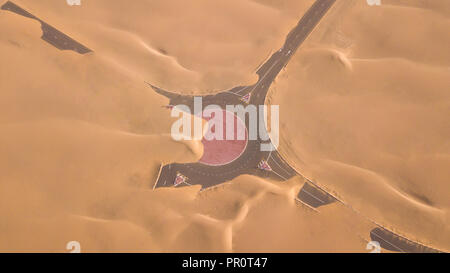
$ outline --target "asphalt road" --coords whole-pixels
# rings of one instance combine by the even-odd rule
[[[370,235],[371,240],[374,241],[379,242],[381,248],[391,251],[395,252],[408,253],[440,253],[441,251],[419,244],[408,239],[400,236],[388,230],[381,227],[378,227],[371,230]]]
[[[298,174],[282,158],[278,152],[260,152],[261,140],[252,141],[250,140],[244,153],[237,159],[229,164],[221,166],[210,166],[197,163],[180,164],[174,163],[163,166],[154,188],[167,187],[174,187],[174,182],[178,173],[187,177],[187,182],[177,186],[200,185],[204,189],[223,183],[243,174],[249,174],[264,177],[268,177],[282,181],[289,179]],[[295,28],[290,31],[282,48],[276,52],[257,70],[258,80],[253,86],[240,86],[212,95],[203,96],[203,107],[215,103],[223,108],[227,105],[236,105],[243,104],[241,98],[250,93],[251,95],[249,104],[257,105],[264,105],[268,89],[282,69],[286,66],[291,58],[302,43],[314,29],[336,0],[317,0],[300,20]],[[369,235],[370,239],[378,242],[382,248],[390,251],[415,253],[420,252],[440,252],[440,251],[409,240],[388,230],[372,221],[377,227],[372,230]],[[315,211],[320,207],[337,201],[333,196],[310,183],[306,182],[298,194],[296,200],[301,204]],[[193,97],[179,94],[175,92],[169,92],[150,84],[154,90],[170,99],[170,105],[185,104],[193,110]],[[267,160],[272,170],[262,170],[257,168],[258,164],[262,159]],[[248,129],[248,116],[245,123]]]
[[[187,178],[186,183],[182,183],[177,187],[189,185],[201,185],[203,189],[223,183],[243,174],[247,174],[271,178],[282,181],[289,179],[297,174],[281,157],[277,151],[269,152],[260,151],[261,140],[249,140],[246,149],[240,157],[231,163],[220,166],[211,166],[198,163],[179,164],[175,163],[163,166],[158,179],[153,188],[166,187],[175,187],[174,182],[178,173]],[[268,89],[281,70],[285,67],[298,48],[313,30],[336,0],[317,0],[305,14],[294,29],[288,34],[284,45],[267,60],[257,71],[259,78],[255,84],[250,86],[239,86],[214,95],[203,96],[203,106],[214,104],[222,106],[242,104],[241,98],[250,92],[251,96],[249,104],[258,105],[264,105]],[[42,39],[60,50],[72,50],[81,54],[92,52],[91,50],[12,2],[8,0],[0,9],[9,11],[39,21],[43,32]],[[397,252],[421,253],[425,252],[432,253],[441,251],[423,245],[396,234],[375,223],[376,227],[370,233],[370,239],[378,242],[382,248]],[[297,197],[297,201],[313,210],[317,208],[337,201],[333,196],[307,182],[299,192]],[[175,92],[168,92],[152,85],[156,92],[169,98],[171,105],[183,104],[193,108],[193,96],[180,95]],[[262,170],[257,167],[261,160],[266,160],[272,170]],[[248,129],[248,117],[245,123]]]
[[[201,185],[203,189],[223,183],[243,174],[248,174],[271,178],[282,181],[286,180],[296,175],[295,171],[283,160],[277,151],[269,152],[259,151],[262,140],[249,140],[246,149],[240,157],[227,165],[217,166],[211,166],[198,163],[179,164],[175,163],[164,166],[154,188],[172,187],[178,173],[187,177],[185,185]],[[240,86],[212,95],[203,96],[203,106],[214,104],[218,105],[225,109],[226,105],[240,105],[247,106],[240,100],[244,95],[251,94],[249,103],[256,106],[263,105],[269,88],[279,73],[287,64],[297,49],[313,30],[336,0],[317,0],[310,8],[301,19],[295,28],[290,31],[282,48],[276,52],[257,70],[258,80],[253,86]],[[151,85],[155,91],[169,98],[171,105],[187,105],[193,112],[193,96],[180,94],[176,92],[169,92],[155,86]],[[261,160],[266,160],[272,170],[262,170],[257,167]],[[249,120],[246,116],[246,125],[249,129]]]
[[[5,10],[36,20],[41,23],[41,28],[43,33],[41,38],[45,41],[57,48],[61,50],[71,50],[76,52],[80,54],[85,54],[93,51],[73,39],[40,19],[22,8],[14,3],[9,1],[0,7],[3,10]]]

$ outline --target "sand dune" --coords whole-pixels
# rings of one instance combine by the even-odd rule
[[[211,1],[205,0],[185,1],[181,0],[161,1],[136,1],[132,4],[109,0],[87,1],[80,6],[70,7],[64,1],[46,0],[41,1],[19,0],[23,7],[50,21],[56,26],[73,35],[93,49],[100,58],[111,60],[134,75],[169,90],[173,89],[188,93],[209,93],[243,84],[249,84],[256,81],[255,71],[260,62],[269,55],[271,50],[275,50],[281,46],[287,33],[313,1],[285,1],[287,5],[279,6],[270,1],[230,0]]]
[[[255,80],[254,69],[270,52],[281,44],[285,34],[307,7],[307,3],[286,3],[287,7],[273,7],[267,3],[222,1],[219,5],[200,0],[194,5],[186,5],[184,1],[147,1],[131,5],[124,15],[123,3],[111,1],[83,1],[82,7],[69,7],[62,1],[19,1],[15,2],[95,51],[84,55],[71,51],[60,51],[40,39],[42,32],[38,22],[7,11],[0,11],[0,22],[7,27],[1,29],[0,47],[4,64],[0,67],[1,83],[0,151],[0,214],[3,220],[0,226],[0,251],[43,251],[66,252],[67,241],[80,241],[82,251],[241,251],[252,249],[263,251],[294,251],[312,249],[323,230],[311,239],[303,239],[302,244],[288,246],[271,243],[260,247],[257,233],[248,240],[241,238],[253,224],[248,219],[275,195],[281,210],[285,209],[306,219],[313,212],[295,204],[293,198],[303,183],[296,180],[282,187],[271,182],[247,176],[238,179],[229,184],[199,193],[198,187],[152,191],[161,163],[197,161],[203,153],[200,143],[173,142],[168,135],[173,122],[167,109],[162,108],[168,101],[147,88],[143,80],[178,90],[205,92]],[[365,243],[355,233],[349,232],[344,235],[357,243],[349,250],[364,251]],[[291,233],[278,233],[286,238],[298,236],[295,227]],[[370,227],[359,231],[360,236],[367,236]],[[315,228],[298,221],[306,231]],[[322,251],[337,250],[337,246],[322,248]],[[185,6],[183,15],[174,7]],[[267,217],[256,221],[271,222]],[[271,232],[278,232],[274,226]]]
[[[449,179],[450,100],[449,91],[450,83],[448,30],[450,26],[449,19],[439,14],[448,5],[443,1],[435,1],[429,5],[430,1],[384,1],[380,7],[371,7],[361,2],[340,2],[332,15],[323,22],[305,46],[297,54],[271,90],[270,103],[280,104],[281,126],[282,130],[281,152],[297,170],[337,195],[356,210],[375,221],[415,240],[446,250],[450,250]]]
[[[151,190],[163,162],[196,162],[203,154],[201,142],[174,142],[169,135],[173,119],[164,107],[169,102],[144,85],[145,80],[169,90],[203,94],[256,82],[255,68],[283,43],[286,35],[314,0],[118,1],[107,0],[83,1],[81,6],[69,6],[61,0],[13,0],[19,5],[93,50],[87,54],[59,50],[41,39],[42,31],[37,21],[6,11],[0,11],[0,44],[0,132],[0,251],[36,251],[67,252],[66,242],[79,240],[83,252],[153,251],[284,252],[308,251],[323,252],[365,252],[370,230],[376,226],[366,216],[413,239],[444,249],[449,249],[448,226],[448,136],[448,85],[450,56],[448,52],[448,5],[443,1],[382,1],[387,5],[373,9],[354,1],[342,0],[299,51],[271,91],[270,102],[280,105],[282,122],[281,151],[288,161],[300,171],[353,206],[361,215],[340,203],[328,204],[318,212],[293,200],[305,181],[299,177],[282,183],[245,175],[203,192],[198,186]]]
[[[1,212],[2,218],[0,251],[66,251],[65,244],[71,240],[81,240],[85,251],[162,250],[154,244],[148,231],[137,223],[117,215],[116,206],[122,206],[137,194],[146,195],[151,189],[161,164],[169,162],[189,162],[198,160],[202,154],[202,145],[198,142],[185,143],[173,141],[169,135],[172,122],[168,111],[160,106],[167,104],[167,100],[150,92],[140,80],[120,66],[94,53],[83,55],[70,51],[60,51],[40,39],[41,31],[39,22],[5,11],[0,11],[0,21],[9,27],[2,28],[0,47],[4,65],[0,66],[1,113],[0,162]],[[103,219],[106,221],[95,221],[91,219]]]

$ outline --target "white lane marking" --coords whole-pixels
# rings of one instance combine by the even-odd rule
[[[279,164],[278,163],[272,156],[272,158],[273,160],[271,161],[275,162],[278,167],[286,173],[289,174],[291,173],[289,172],[285,169]]]
[[[243,95],[240,95],[240,94],[228,91],[224,91],[223,93],[227,93],[232,94],[239,97],[243,97]]]
[[[255,85],[249,93],[253,92],[256,87],[261,83],[268,74],[270,71],[271,73],[272,68],[280,61],[278,60],[274,62],[274,63],[263,76]]]
[[[285,180],[288,180],[286,178],[276,172],[272,169],[272,172],[279,176],[280,177]]]
[[[159,180],[162,173],[162,170],[164,166],[163,162],[161,162],[160,165],[159,171],[157,177],[156,176],[156,181],[153,187],[153,191],[156,187],[156,184],[157,186]]]
[[[318,213],[319,213],[319,210],[316,209],[308,204],[297,198],[295,198],[296,201],[301,203],[311,209]]]
[[[243,91],[247,89],[249,86],[246,86],[240,89],[240,90],[235,93],[238,94]]]
[[[393,244],[387,241],[375,233],[371,233],[374,235],[385,242],[389,244],[395,248],[396,248],[402,252],[405,253],[407,252],[405,251]]]
[[[300,190],[306,193],[315,199],[319,201],[324,204],[326,202],[323,201],[319,198],[315,196],[306,190],[304,189]]]

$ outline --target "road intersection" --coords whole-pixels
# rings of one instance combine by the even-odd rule
[[[262,141],[249,139],[245,150],[240,157],[228,164],[217,166],[206,165],[198,162],[182,164],[174,163],[163,166],[155,188],[164,187],[173,187],[178,176],[182,175],[186,177],[186,185],[201,185],[203,189],[223,183],[243,174],[247,174],[284,181],[298,174],[282,158],[278,151],[260,151]],[[257,107],[264,104],[269,88],[280,72],[287,64],[298,48],[314,29],[336,0],[319,0],[314,3],[288,35],[282,48],[277,51],[257,70],[258,80],[254,85],[246,86],[240,86],[212,95],[207,95],[202,97],[204,105],[217,105],[225,109],[227,105],[253,105]],[[167,91],[153,85],[149,84],[156,92],[170,99],[169,105],[187,105],[192,111],[194,104],[194,96],[181,94]],[[249,128],[249,120],[247,117],[245,121],[247,128]]]

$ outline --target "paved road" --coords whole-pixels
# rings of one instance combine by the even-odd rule
[[[230,180],[242,174],[248,174],[271,178],[282,181],[294,177],[296,173],[281,157],[277,151],[265,152],[260,151],[261,140],[249,140],[246,149],[240,157],[227,165],[217,166],[210,166],[198,163],[179,164],[175,163],[164,166],[155,187],[172,187],[178,173],[187,177],[186,184],[192,185],[200,184],[204,189]],[[305,14],[294,29],[288,34],[283,47],[272,55],[257,71],[259,78],[255,84],[250,86],[239,86],[214,95],[203,96],[203,106],[215,104],[224,108],[228,105],[235,105],[244,104],[241,100],[244,95],[251,94],[249,103],[256,106],[264,105],[266,96],[270,86],[279,73],[287,64],[297,49],[307,37],[334,3],[336,0],[317,0]],[[151,85],[155,91],[169,98],[171,105],[187,105],[193,112],[193,96],[187,95],[181,95],[175,92],[169,92],[155,86]],[[257,168],[262,159],[270,166],[271,170],[264,170]],[[247,129],[249,120],[247,115],[246,120]]]
[[[296,172],[283,160],[277,151],[271,152],[260,152],[261,140],[249,141],[245,151],[238,159],[226,165],[220,166],[210,166],[199,163],[180,164],[176,163],[163,166],[158,180],[154,187],[173,187],[178,172],[189,179],[178,186],[200,184],[204,189],[228,181],[241,174],[249,174],[264,177],[269,177],[283,181],[295,176]],[[258,105],[263,105],[270,86],[283,67],[285,67],[297,49],[312,31],[336,0],[317,0],[301,19],[298,24],[288,35],[282,48],[271,56],[257,71],[259,78],[255,84],[250,86],[241,86],[213,95],[203,96],[203,105],[215,104],[221,106],[242,104],[241,98],[245,95],[251,93],[251,98],[249,104]],[[61,50],[72,50],[81,54],[91,52],[91,50],[10,1],[8,1],[0,8],[40,21],[43,32],[42,39]],[[371,240],[379,242],[382,248],[398,252],[439,252],[439,251],[409,240],[386,229],[377,224],[378,227],[373,229],[370,233]],[[337,201],[331,195],[309,183],[305,184],[298,194],[297,200],[301,203],[314,210],[319,207]],[[157,87],[152,86],[157,92],[169,98],[172,105],[183,104],[193,107],[193,97],[165,91]],[[272,170],[262,170],[256,167],[263,158],[269,165]],[[248,117],[245,125],[248,127]]]
[[[57,48],[61,50],[72,50],[81,54],[85,54],[93,51],[68,36],[63,33],[45,22],[22,8],[10,1],[8,1],[0,8],[3,10],[7,10],[26,17],[36,20],[41,23],[41,28],[43,33],[41,38],[45,41]]]
[[[203,189],[228,181],[242,174],[248,174],[271,178],[283,181],[295,176],[296,172],[283,160],[278,152],[260,152],[261,141],[257,140],[248,142],[247,148],[241,156],[232,163],[222,166],[209,166],[198,163],[180,164],[176,163],[163,166],[158,180],[154,188],[165,187],[173,187],[178,172],[189,179],[185,183],[177,186],[201,184]],[[270,86],[279,73],[287,64],[298,48],[316,26],[336,0],[317,0],[301,19],[295,28],[288,34],[283,47],[272,55],[257,71],[259,78],[255,84],[250,86],[239,86],[214,95],[203,96],[203,106],[214,104],[221,106],[242,104],[241,97],[251,93],[249,104],[258,105],[263,105]],[[390,251],[403,252],[439,252],[439,251],[409,240],[390,231],[377,224],[377,227],[372,230],[369,235],[370,239],[379,242],[381,247]],[[296,201],[315,211],[320,207],[337,201],[333,196],[307,182],[298,193]],[[151,85],[155,91],[169,98],[171,105],[185,104],[193,110],[193,97],[166,91]],[[272,169],[271,171],[263,170],[256,168],[261,159],[265,159]],[[248,129],[248,116],[245,124]]]
[[[385,249],[395,252],[410,253],[440,253],[441,251],[419,244],[408,239],[400,236],[392,232],[381,227],[378,227],[371,230],[370,235],[371,240],[379,242],[380,246]]]

